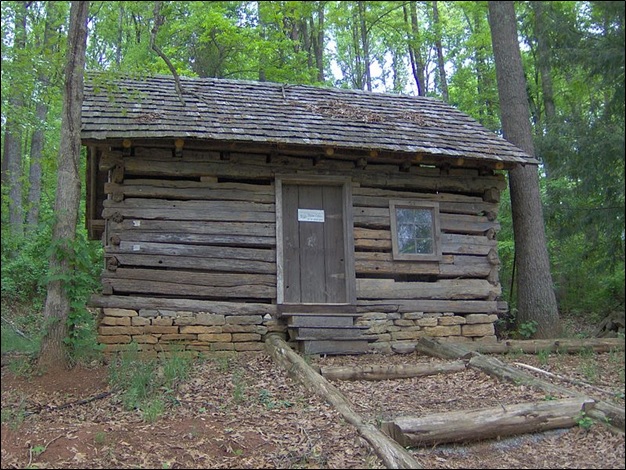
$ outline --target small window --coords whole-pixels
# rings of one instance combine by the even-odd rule
[[[441,259],[441,251],[439,238],[439,208],[438,203],[417,201],[390,201],[390,208],[393,258],[397,260],[414,260],[435,261]]]

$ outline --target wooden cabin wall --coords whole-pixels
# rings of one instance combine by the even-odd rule
[[[263,153],[240,153],[198,148],[184,149],[178,157],[173,148],[161,148],[157,142],[116,150],[102,150],[99,167],[110,172],[109,182],[105,185],[104,218],[105,267],[102,278],[103,294],[95,297],[94,305],[102,307],[99,338],[109,351],[121,350],[130,342],[139,342],[146,351],[166,350],[180,340],[194,350],[261,349],[263,336],[269,331],[284,331],[284,326],[276,321],[276,242],[274,177],[278,174],[342,175],[352,178],[354,241],[359,323],[370,327],[367,334],[377,337],[373,347],[389,351],[395,343],[410,342],[425,334],[469,340],[495,340],[493,323],[497,319],[499,288],[496,244],[498,195],[505,186],[503,174],[472,168],[403,167],[392,163],[356,163],[350,160],[307,155],[300,157],[282,155],[274,151]],[[396,261],[392,260],[389,203],[391,199],[438,201],[443,255],[441,262]]]

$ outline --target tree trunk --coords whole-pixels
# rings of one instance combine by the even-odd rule
[[[320,372],[322,376],[329,380],[368,380],[372,381],[381,380],[398,379],[416,377],[446,373],[452,373],[465,370],[466,366],[464,362],[460,361],[456,361],[451,363],[437,364],[412,364],[388,365],[384,366],[376,365],[372,365],[359,367],[339,366],[334,367],[332,366],[321,367]]]
[[[36,125],[31,139],[30,158],[29,181],[29,188],[27,204],[28,208],[26,222],[28,231],[31,232],[35,230],[39,221],[39,211],[41,195],[42,175],[42,161],[45,142],[45,134],[44,129],[48,111],[48,105],[44,91],[50,84],[47,69],[42,65],[37,78],[38,85],[41,89],[39,100],[36,105],[35,118],[36,116]],[[41,54],[45,56],[52,53],[51,48],[51,37],[53,33],[53,29],[52,24],[57,15],[54,3],[48,2],[45,7],[46,9],[46,15],[43,39],[41,43]]]
[[[408,5],[403,5],[404,20],[410,32],[407,43],[412,73],[415,81],[419,96],[425,96],[426,92],[425,75],[425,66],[424,61],[420,52],[419,27],[417,16],[417,9],[415,1],[409,1]]]
[[[13,47],[14,56],[11,66],[11,72],[16,75],[13,79],[13,83],[9,91],[9,108],[6,113],[3,159],[2,186],[8,185],[9,205],[9,223],[11,234],[20,237],[24,235],[24,214],[22,196],[22,179],[23,175],[22,164],[22,128],[21,124],[16,116],[20,115],[24,106],[24,99],[20,76],[24,71],[24,63],[23,52],[26,47],[26,32],[27,2],[18,2],[16,6],[14,35],[15,41]]]
[[[66,289],[62,281],[55,278],[71,276],[70,259],[72,255],[72,245],[76,236],[76,229],[80,199],[80,177],[79,173],[81,142],[80,137],[87,27],[89,1],[73,1],[71,5],[63,106],[61,119],[61,135],[59,153],[59,161],[55,209],[56,219],[53,230],[52,245],[56,247],[50,258],[50,271],[55,279],[48,283],[44,315],[47,321],[47,330],[42,342],[37,366],[44,371],[70,365],[63,341],[67,335],[67,321],[70,309],[70,300]]]
[[[514,236],[517,255],[517,323],[521,325],[530,322],[536,322],[536,338],[557,338],[561,331],[555,293],[554,293],[546,241],[537,167],[533,165],[524,165],[511,170],[509,176]],[[501,118],[504,137],[533,157],[534,152],[527,93],[517,35],[515,11],[513,1],[489,1],[488,6],[500,102]]]
[[[449,95],[445,67],[445,63],[441,38],[442,37],[441,26],[438,9],[438,2],[433,0],[433,20],[435,31],[435,44],[437,56],[439,87],[441,91],[443,100],[449,103]]]
[[[315,44],[314,51],[315,49],[315,59],[318,75],[318,82],[323,83],[325,79],[324,74],[324,63],[323,59],[324,43],[324,32],[325,24],[324,26],[325,10],[325,2],[320,1],[318,4],[318,24],[316,30],[317,38],[314,44]]]
[[[361,43],[361,48],[363,55],[363,68],[365,84],[368,91],[372,91],[371,67],[369,49],[369,37],[366,22],[366,2],[362,1],[357,1],[359,21],[359,28]]]
[[[446,443],[465,442],[499,438],[513,435],[546,431],[554,429],[575,427],[582,413],[593,407],[594,400],[583,398],[570,398],[559,400],[509,405],[475,410],[466,410],[440,413],[419,417],[398,417],[393,420],[382,424],[382,430],[392,437],[403,447],[429,446]]]
[[[364,423],[360,416],[353,411],[351,403],[337,388],[314,370],[276,334],[266,336],[266,346],[269,353],[275,361],[281,365],[292,377],[299,381],[311,391],[319,395],[336,408],[350,424],[356,427],[358,431],[373,448],[377,454],[383,461],[386,467],[391,469],[400,468],[422,468],[412,456],[396,442],[368,423]]]
[[[538,55],[537,64],[540,74],[543,99],[546,121],[544,126],[547,132],[550,132],[552,125],[556,116],[554,97],[551,74],[551,62],[550,57],[551,55],[548,34],[548,30],[545,19],[545,14],[546,2],[542,1],[530,2],[530,7],[534,10],[535,16],[535,33],[537,41],[537,49]]]
[[[41,164],[44,146],[44,133],[43,126],[45,125],[48,109],[48,105],[44,102],[39,102],[36,106],[36,114],[37,126],[33,133],[31,140],[29,177],[29,186],[27,208],[28,206],[26,223],[28,232],[33,232],[37,227],[39,220],[39,211],[41,195],[42,173],[42,166]]]

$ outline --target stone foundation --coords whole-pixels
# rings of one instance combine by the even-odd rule
[[[418,339],[424,336],[434,337],[441,341],[460,342],[482,341],[487,342],[496,342],[495,323],[498,318],[498,314],[474,314],[460,315],[452,313],[428,313],[418,312],[398,313],[368,312],[359,317],[356,324],[370,327],[365,332],[366,336],[376,337],[376,341],[370,344],[372,348],[382,353],[389,353],[398,352],[405,353],[412,352]]]
[[[265,335],[271,332],[286,333],[286,325],[267,314],[231,315],[189,311],[103,308],[98,319],[98,342],[103,345],[105,354],[112,354],[129,349],[134,342],[139,351],[157,354],[174,350],[197,351],[250,351],[263,350]],[[498,314],[468,314],[463,316],[451,313],[425,313],[421,312],[395,313],[367,312],[357,319],[356,324],[369,327],[363,334],[376,340],[371,343],[372,350],[384,353],[406,353],[414,350],[417,340],[423,336],[435,337],[442,341],[463,342],[478,341],[497,342],[494,324],[498,318]]]
[[[175,350],[198,351],[251,351],[264,349],[264,336],[270,332],[286,332],[286,326],[281,325],[269,315],[232,315],[185,311],[162,310],[103,308],[100,312],[98,323],[98,342],[103,345],[105,354],[111,354],[129,349],[131,343],[136,343],[139,351],[159,353]]]

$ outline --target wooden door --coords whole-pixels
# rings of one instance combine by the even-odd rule
[[[342,185],[307,185],[282,183],[282,281],[284,303],[347,303],[350,299],[347,280],[346,241],[344,214],[344,191]]]

